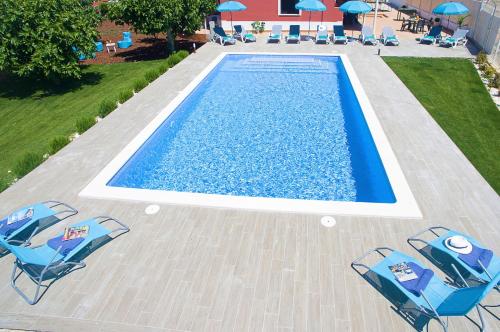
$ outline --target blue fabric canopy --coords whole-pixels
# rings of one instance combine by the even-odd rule
[[[339,10],[343,12],[355,14],[364,14],[369,12],[372,10],[372,6],[362,1],[348,1],[339,7]]]
[[[241,3],[237,1],[227,1],[216,7],[217,11],[222,12],[223,12],[244,11],[245,9],[246,11],[247,7]]]
[[[469,13],[469,9],[466,6],[459,2],[445,2],[447,3],[442,3],[433,9],[433,13],[439,15],[451,16],[456,15],[463,15]]]
[[[298,2],[295,6],[296,9],[308,11],[326,11],[327,8],[321,1],[317,0],[305,0]]]

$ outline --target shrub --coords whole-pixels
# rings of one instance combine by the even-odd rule
[[[484,64],[488,62],[486,53],[482,51],[480,51],[477,56],[476,59],[477,64]]]
[[[2,192],[9,187],[9,184],[7,180],[2,178],[0,178],[0,192]]]
[[[107,100],[103,100],[100,104],[98,113],[99,117],[104,118],[114,110],[116,109],[116,103],[115,101]]]
[[[133,95],[133,91],[131,90],[124,90],[120,92],[118,98],[119,102],[122,104],[132,97]]]
[[[496,73],[496,71],[491,65],[487,65],[484,70],[483,70],[486,77],[493,79]]]
[[[167,62],[170,66],[171,67],[175,66],[177,64],[182,61],[182,58],[176,53],[173,54],[168,57]]]
[[[88,117],[79,118],[81,119],[77,120],[75,126],[78,133],[81,134],[83,133],[93,126],[96,122],[95,118],[91,116],[86,116]]]
[[[58,136],[51,140],[50,145],[50,154],[54,154],[56,153],[65,146],[70,143],[70,139],[68,137],[64,136]]]
[[[495,89],[500,89],[500,73],[496,72],[494,77],[492,81],[492,87],[497,88]]]
[[[146,72],[144,78],[145,76],[145,80],[149,81],[147,82],[152,82],[157,79],[160,76],[160,72],[157,70],[150,70]]]
[[[30,152],[26,153],[18,160],[13,169],[14,174],[19,178],[23,177],[34,169],[43,162],[44,159],[42,155]]]
[[[137,92],[141,91],[143,89],[148,85],[148,81],[146,79],[142,78],[134,81],[133,86],[134,91]]]
[[[166,72],[170,67],[168,63],[166,62],[165,62],[161,64],[158,68],[159,73],[162,74]]]
[[[189,52],[186,50],[181,50],[176,53],[181,59],[187,58],[185,57],[189,56]]]

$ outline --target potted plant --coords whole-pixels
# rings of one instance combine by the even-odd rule
[[[457,23],[459,28],[466,27],[467,25],[468,24],[464,24],[464,21],[471,15],[461,15],[463,16],[458,16],[457,21]]]
[[[251,24],[251,25],[253,29],[254,33],[262,33],[265,29],[265,22],[256,21]]]

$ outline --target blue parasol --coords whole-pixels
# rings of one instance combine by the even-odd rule
[[[322,11],[320,12],[326,11],[327,8],[321,1],[317,0],[305,0],[301,1],[295,5],[295,8],[300,10],[309,11],[310,15],[309,16],[309,29],[308,34],[310,34],[310,29],[311,15],[313,11]]]
[[[247,9],[247,7],[241,3],[237,1],[227,1],[216,7],[217,11],[222,12],[230,12],[231,14],[231,23],[232,33],[233,31],[232,12],[237,11],[243,11]]]

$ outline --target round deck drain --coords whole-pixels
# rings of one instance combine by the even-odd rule
[[[153,215],[159,212],[160,208],[159,205],[150,205],[146,207],[145,212],[148,215]]]
[[[336,225],[336,219],[334,217],[330,216],[325,216],[321,218],[321,224],[326,227],[332,227]]]

